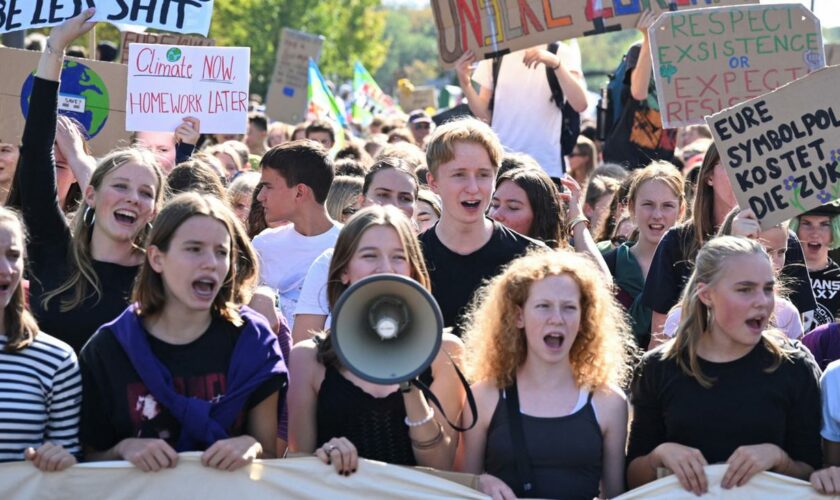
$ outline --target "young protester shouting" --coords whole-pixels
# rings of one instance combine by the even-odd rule
[[[430,405],[421,391],[412,385],[406,392],[397,385],[379,385],[362,380],[341,365],[332,347],[329,330],[324,335],[299,343],[293,348],[290,360],[290,450],[299,452],[312,453],[344,475],[355,472],[359,457],[404,465],[422,465],[444,470],[451,470],[459,435],[449,427],[444,416]],[[361,279],[375,274],[388,273],[411,277],[428,290],[429,279],[411,221],[395,208],[374,206],[360,210],[342,229],[329,270],[328,293],[331,309],[346,289]],[[442,347],[430,367],[419,377],[441,401],[447,418],[458,419],[465,394],[453,364],[460,359],[463,347],[459,339],[450,334],[444,334]]]
[[[441,198],[443,207],[440,222],[419,236],[432,284],[432,289],[443,313],[445,325],[460,333],[460,324],[463,314],[475,291],[483,281],[493,277],[509,262],[533,248],[544,247],[541,242],[522,235],[487,217],[486,212],[490,204],[496,175],[502,158],[502,149],[498,139],[489,126],[475,119],[468,118],[450,122],[437,128],[429,138],[427,150],[428,184]],[[588,249],[595,249],[595,244],[588,231],[588,220],[582,215],[579,188],[573,180],[567,177],[562,180],[563,186],[573,191],[572,197],[576,202],[570,203],[567,218],[566,232],[574,241]],[[606,266],[601,259],[595,263],[607,275]]]
[[[744,485],[758,472],[769,471],[804,479],[823,463],[819,437],[820,415],[819,369],[804,347],[790,342],[782,333],[768,328],[773,311],[776,281],[770,259],[760,243],[746,238],[722,236],[711,240],[698,252],[694,271],[683,293],[681,322],[675,337],[644,357],[632,385],[633,420],[628,445],[628,485],[632,488],[656,480],[658,468],[665,467],[674,473],[684,488],[699,495],[708,491],[708,481],[702,468],[707,464],[726,462],[728,466],[721,485],[724,489]]]
[[[624,490],[624,450],[627,431],[628,407],[620,385],[630,376],[629,354],[632,343],[628,327],[603,278],[589,260],[564,249],[558,253],[537,253],[518,259],[490,282],[477,297],[466,336],[467,368],[478,408],[478,424],[464,434],[464,471],[479,475],[479,489],[494,498],[513,499],[514,495],[544,498],[595,498],[616,496]],[[531,464],[527,472],[519,467],[522,462]],[[463,419],[472,418],[465,411]]]
[[[830,324],[840,318],[840,271],[840,267],[829,255],[829,251],[840,248],[840,202],[831,202],[799,215],[791,220],[790,227],[797,235],[802,243],[805,261],[811,280],[811,286],[818,304],[814,317],[814,326]]]
[[[678,170],[670,163],[662,162],[655,162],[635,174],[628,193],[628,208],[638,230],[638,236],[634,242],[627,242],[605,254],[604,258],[610,270],[615,286],[616,297],[629,314],[634,336],[639,347],[646,348],[650,340],[652,310],[642,303],[642,291],[658,244],[667,231],[681,220],[685,210],[685,200],[682,189],[683,179]]]
[[[737,206],[726,217],[718,232],[718,236],[728,235],[745,237],[759,241],[771,259],[774,272],[778,276],[783,267],[788,243],[788,223],[784,223],[762,230],[754,213],[749,209],[743,211]],[[798,310],[791,302],[777,293],[775,297],[774,313],[770,323],[783,332],[788,338],[799,339],[803,334],[803,326]],[[675,306],[669,314],[664,326],[664,333],[666,337],[673,337],[678,329],[681,319],[681,307]],[[820,359],[816,358],[819,365]]]
[[[134,288],[131,305],[116,320],[103,326],[83,349],[80,358],[84,388],[81,436],[89,460],[127,460],[146,472],[176,466],[177,452],[203,450],[202,464],[227,471],[239,468],[256,458],[274,458],[278,399],[285,396],[286,370],[276,337],[262,316],[235,304],[241,287],[256,280],[256,268],[250,268],[245,276],[237,276],[240,251],[249,253],[251,263],[257,260],[249,246],[235,245],[237,219],[230,209],[216,197],[185,193],[171,200],[162,210],[149,237],[146,257]]]
[[[697,178],[697,190],[693,201],[692,219],[669,230],[662,238],[651,263],[641,300],[644,305],[652,309],[651,344],[647,347],[652,348],[662,342],[661,334],[664,323],[672,307],[676,305],[687,280],[691,273],[697,253],[704,243],[714,235],[726,216],[737,204],[725,167],[721,163],[717,149],[713,143],[706,153]],[[804,317],[812,317],[816,304],[802,255],[802,249],[794,233],[790,233],[782,276],[786,285],[791,291],[790,299]]]
[[[64,49],[71,41],[87,32],[93,25],[86,22],[94,13],[89,10],[53,29],[48,40],[48,48],[41,56],[34,81],[29,113],[24,130],[21,164],[18,172],[24,220],[31,234],[26,249],[30,262],[30,306],[43,330],[66,342],[77,352],[99,326],[115,318],[127,306],[132,284],[144,257],[141,246],[161,198],[162,175],[152,154],[144,150],[129,149],[114,151],[100,160],[84,190],[84,200],[70,227],[59,206],[53,145],[56,127],[59,81]]]
[[[76,463],[76,456],[80,452],[78,436],[82,386],[75,352],[65,343],[40,331],[38,325],[26,306],[22,279],[25,257],[24,228],[16,213],[0,207],[0,381],[0,398],[3,402],[3,417],[0,421],[0,462],[30,459],[35,466],[44,471],[62,470]]]

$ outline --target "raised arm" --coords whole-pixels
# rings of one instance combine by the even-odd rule
[[[492,94],[492,90],[484,86],[480,86],[480,92],[476,92],[472,84],[471,73],[476,61],[475,55],[472,51],[468,50],[459,58],[455,65],[457,77],[464,96],[466,97],[470,110],[477,119],[490,123],[492,118],[492,113],[489,108],[489,102]]]
[[[56,135],[58,90],[65,48],[73,39],[86,33],[94,25],[85,21],[93,15],[93,8],[51,30],[46,49],[40,57],[30,99],[30,105],[23,135],[21,151],[21,163],[17,173],[22,202],[21,206],[25,223],[30,232],[29,249],[35,263],[38,259],[37,249],[56,247],[60,243],[69,241],[69,228],[59,205],[55,169],[54,144]]]

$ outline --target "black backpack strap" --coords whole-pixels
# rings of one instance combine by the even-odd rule
[[[554,69],[547,66],[545,68],[547,79],[552,95],[551,99],[559,109],[563,109],[565,98],[563,91]],[[548,44],[547,50],[553,54],[557,54],[560,45],[556,42]]]
[[[491,96],[488,104],[488,108],[491,114],[491,116],[494,108],[496,91],[498,86],[498,79],[502,62],[503,56],[504,55],[500,55],[493,58],[492,63],[492,78],[493,86]]]
[[[509,426],[513,448],[516,457],[516,466],[519,484],[512,485],[517,497],[530,497],[535,485],[530,460],[526,446],[519,402],[517,383],[515,377],[513,382],[505,391],[505,399]]]

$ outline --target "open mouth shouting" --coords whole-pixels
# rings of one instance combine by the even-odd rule
[[[768,318],[764,315],[756,315],[748,318],[745,322],[751,333],[756,335],[760,335],[764,330],[766,326]]]
[[[202,277],[192,282],[192,289],[194,294],[200,299],[206,301],[210,301],[214,300],[218,283],[215,278],[209,277]]]
[[[124,226],[133,226],[136,221],[138,217],[137,213],[130,210],[124,209],[119,209],[114,212],[114,217],[118,223]]]
[[[547,335],[543,337],[544,342],[550,350],[560,350],[564,343],[565,335],[561,333],[553,333]]]
[[[466,200],[461,202],[462,207],[469,213],[478,213],[481,208],[481,200]]]

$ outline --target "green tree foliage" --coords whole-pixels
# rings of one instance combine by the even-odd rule
[[[385,12],[381,9],[379,0],[321,0],[314,2],[307,0],[216,0],[211,28],[209,36],[216,39],[218,46],[251,46],[251,91],[265,96],[274,69],[277,47],[283,26],[326,37],[319,62],[322,72],[330,78],[352,79],[354,61],[359,59],[371,72],[377,69],[384,63],[388,50],[388,44],[382,40],[385,24]]]
[[[442,75],[443,71],[438,59],[437,34],[431,8],[427,7],[420,9],[405,7],[398,7],[387,10],[384,39],[391,46],[386,59],[378,71],[372,73],[385,92],[393,92],[396,87],[396,81],[401,78],[408,78],[417,86]],[[367,68],[373,72],[373,68]]]

